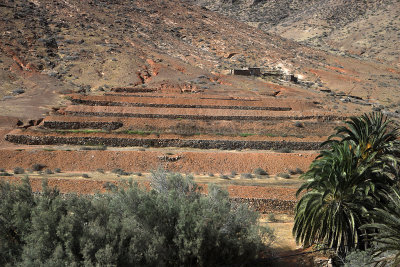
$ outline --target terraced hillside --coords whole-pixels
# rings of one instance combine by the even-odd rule
[[[122,177],[129,177],[141,182],[149,182],[143,174],[160,167],[183,173],[192,173],[202,183],[216,182],[240,187],[232,197],[275,199],[288,201],[288,193],[293,208],[295,190],[301,182],[297,178],[318,154],[321,143],[345,117],[379,109],[397,117],[400,94],[397,89],[400,76],[398,66],[329,54],[254,28],[206,9],[177,0],[153,1],[112,1],[6,0],[0,7],[0,27],[3,31],[0,43],[0,167],[10,174],[17,167],[24,168],[33,178],[46,175],[61,187],[64,180],[67,188],[87,193],[89,184],[97,188]],[[259,77],[231,75],[232,69],[244,69],[250,67],[260,67],[264,74]],[[291,75],[298,78],[292,81],[285,79]]]
[[[250,173],[258,167],[265,168],[271,175],[297,168],[305,169],[320,148],[321,143],[333,129],[347,115],[324,111],[314,100],[292,100],[280,99],[272,96],[224,97],[216,91],[205,93],[172,93],[163,89],[139,94],[130,92],[138,88],[127,88],[123,93],[114,94],[115,88],[106,93],[94,95],[76,94],[66,95],[71,104],[54,112],[51,116],[45,117],[38,125],[30,127],[23,126],[9,133],[4,137],[9,142],[26,145],[44,145],[48,146],[73,145],[100,147],[107,146],[117,150],[120,146],[132,148],[118,153],[127,154],[132,161],[131,167],[113,165],[104,169],[122,168],[130,172],[149,171],[159,166],[167,167],[173,170],[209,173]],[[93,171],[101,167],[95,162],[88,162],[81,171]],[[275,166],[269,165],[269,157],[283,162]],[[55,166],[50,162],[40,162],[48,166]],[[147,165],[143,165],[143,159],[147,160]],[[162,148],[155,152],[152,148]],[[110,151],[100,151],[105,154]]]

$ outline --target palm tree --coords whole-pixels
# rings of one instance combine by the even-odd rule
[[[358,153],[349,148],[349,144],[346,140],[345,142],[332,144],[331,150],[323,151],[321,157],[312,163],[310,169],[303,177],[308,179],[299,189],[297,193],[299,195],[304,190],[308,191],[302,197],[296,206],[295,215],[295,221],[293,232],[297,242],[302,244],[307,247],[315,243],[321,243],[331,248],[335,248],[337,252],[345,252],[349,249],[357,247],[360,242],[361,233],[357,228],[366,222],[362,214],[372,207],[376,200],[368,194],[376,189],[373,180],[363,178],[369,170],[368,165],[362,166],[358,166]]]
[[[387,205],[375,208],[369,213],[370,219],[373,223],[366,224],[360,228],[373,231],[375,232],[369,235],[376,244],[373,255],[376,261],[382,266],[389,264],[393,266],[400,266],[400,192],[398,188],[394,188],[386,194],[388,201]]]
[[[375,159],[375,164],[378,169],[382,169],[394,179],[398,180],[398,172],[397,163],[400,153],[400,149],[398,138],[400,137],[400,133],[398,128],[389,129],[391,121],[380,112],[374,112],[369,114],[365,114],[359,117],[352,117],[347,121],[345,122],[345,126],[335,127],[336,133],[330,136],[324,144],[329,144],[347,141],[350,143],[350,147],[354,147],[358,146],[361,154],[360,161],[363,161],[372,155]]]
[[[295,222],[293,233],[298,243],[309,246],[317,242],[324,244],[340,253],[345,253],[350,249],[360,247],[366,244],[365,229],[360,231],[359,226],[369,222],[365,214],[382,200],[381,192],[390,188],[398,176],[397,162],[399,153],[398,130],[388,130],[389,121],[380,113],[373,113],[357,117],[352,117],[344,126],[336,128],[337,133],[331,136],[325,144],[329,144],[329,148],[323,151],[311,165],[309,170],[302,177],[308,179],[298,190],[297,195],[306,191],[298,203],[295,210]]]

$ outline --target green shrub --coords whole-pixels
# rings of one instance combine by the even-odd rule
[[[268,218],[267,216],[268,221],[273,222],[277,222],[278,221],[277,218],[276,218],[274,213],[272,213],[268,214]]]
[[[297,169],[295,170],[297,174],[302,174],[305,172],[301,169],[299,168],[295,168]]]
[[[41,171],[45,166],[41,164],[33,164],[31,168],[33,171]]]
[[[277,176],[282,178],[289,179],[290,178],[290,174],[286,173],[281,173],[277,174]]]
[[[59,168],[55,168],[54,171],[56,173],[61,173],[61,169]]]
[[[224,179],[228,179],[226,180],[230,179],[228,175],[222,174],[220,174],[220,178]]]
[[[298,121],[297,121],[293,124],[297,127],[300,128],[304,128],[304,124],[302,122]]]
[[[365,251],[357,250],[351,252],[346,256],[345,261],[344,267],[361,267],[359,266],[367,267],[371,267],[376,266],[376,263],[372,262],[374,261],[373,252],[370,248]]]
[[[213,185],[209,186],[208,195],[202,195],[192,178],[170,173],[154,172],[152,176],[153,190],[149,191],[130,182],[124,189],[117,189],[110,193],[91,196],[81,196],[77,195],[61,196],[56,189],[49,189],[45,180],[43,184],[43,194],[33,194],[28,178],[20,185],[16,185],[0,182],[0,219],[0,266],[150,266],[211,266],[248,265],[264,251],[266,240],[272,241],[273,235],[270,229],[259,226],[257,213],[240,204],[235,204],[229,200],[228,193]]]
[[[289,148],[285,147],[286,148],[277,149],[276,151],[280,153],[290,153],[293,151]]]
[[[15,167],[14,170],[14,174],[23,174],[25,171],[23,168],[19,167]]]
[[[241,176],[241,178],[245,179],[249,179],[253,178],[253,175],[250,173],[242,173]]]
[[[303,174],[304,172],[299,168],[295,168],[297,169],[289,169],[288,171],[290,175]]]
[[[256,168],[253,172],[254,174],[259,175],[268,175],[268,174],[264,169],[260,168]]]
[[[53,171],[50,169],[46,169],[45,172],[47,174],[53,174]]]
[[[126,176],[131,174],[127,172],[126,172],[122,169],[118,168],[114,169],[110,172],[117,174]]]

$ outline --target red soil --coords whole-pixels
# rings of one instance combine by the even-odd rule
[[[24,150],[20,151],[9,149],[2,149],[0,153],[1,168],[11,170],[16,167],[29,168],[34,164],[42,164],[51,169],[59,168],[63,171],[94,171],[100,168],[106,171],[110,171],[116,168],[120,168],[130,172],[148,172],[161,166],[171,171],[185,173],[222,173],[229,174],[233,171],[240,173],[250,173],[255,169],[259,167],[263,168],[270,174],[275,174],[298,168],[306,170],[318,154],[314,152],[288,153],[264,152],[228,152],[216,150],[211,150],[207,152],[200,151],[186,152],[179,151],[175,152],[171,149],[175,156],[180,156],[181,158],[174,162],[167,162],[159,158],[166,155],[165,152],[159,151],[92,151],[62,151]]]
[[[288,200],[296,200],[295,194],[298,189],[292,188],[274,187],[230,185],[226,187],[230,197],[251,198],[273,199]],[[102,193],[106,192],[105,184],[107,181],[78,178],[72,178],[68,179],[62,178],[48,178],[48,185],[52,188],[58,188],[61,193],[93,194],[98,192]],[[42,178],[30,178],[31,187],[34,192],[39,192],[42,188]],[[17,177],[0,177],[0,181],[15,183],[19,183],[21,179]],[[148,181],[143,181],[138,184],[148,188],[150,184]],[[207,192],[207,185],[203,184],[199,185]],[[120,183],[115,181],[112,183],[118,184]]]
[[[73,106],[69,106],[64,110],[67,112],[92,112],[99,113],[134,114],[149,114],[172,115],[177,115],[175,116],[184,115],[209,116],[254,116],[277,117],[294,116],[298,117],[311,116],[327,116],[331,115],[338,116],[335,114],[321,110],[304,111],[300,113],[297,111],[283,111],[249,110],[212,109],[178,108],[162,108],[140,107],[131,107],[109,106],[85,106],[75,105]]]
[[[98,101],[117,102],[123,104],[135,103],[158,104],[192,105],[225,106],[238,106],[261,107],[282,107],[284,108],[289,107],[293,109],[303,110],[306,109],[316,108],[316,105],[309,101],[305,101],[287,100],[272,98],[263,98],[258,101],[249,101],[238,99],[233,100],[213,99],[185,98],[185,97],[176,98],[162,97],[164,98],[144,97],[138,97],[106,96],[92,96],[72,95],[71,98],[76,99]]]
[[[207,121],[199,120],[195,121],[186,119],[180,120],[174,120],[162,118],[155,118],[151,119],[145,118],[102,117],[84,116],[86,117],[74,116],[48,116],[43,121],[72,122],[122,122],[124,127],[116,131],[124,129],[149,131],[176,132],[184,134],[198,134],[199,132],[216,133],[222,133],[225,135],[247,133],[254,133],[268,135],[283,135],[300,135],[312,137],[313,136],[328,136],[333,133],[333,129],[338,125],[338,121],[328,121],[324,122],[316,120],[310,120],[302,121],[304,125],[302,128],[296,127],[294,121],[290,120],[282,121],[250,121],[244,120],[236,121],[216,120],[211,123]]]

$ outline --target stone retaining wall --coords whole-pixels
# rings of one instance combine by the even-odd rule
[[[204,120],[250,120],[254,121],[273,120],[301,120],[316,119],[322,121],[341,120],[345,119],[344,117],[332,116],[317,115],[299,116],[292,115],[286,116],[225,116],[193,115],[167,114],[154,114],[132,113],[120,113],[100,112],[66,111],[66,114],[74,116],[87,116],[110,117],[125,117],[148,118],[158,118],[181,119]]]
[[[35,145],[55,145],[59,144],[80,145],[103,145],[117,147],[145,146],[150,147],[187,147],[203,149],[223,149],[228,150],[243,149],[276,150],[287,148],[293,150],[321,150],[321,142],[304,142],[282,141],[254,141],[232,140],[196,140],[174,139],[129,138],[107,137],[87,137],[83,136],[79,137],[53,136],[39,136],[19,134],[9,134],[5,136],[7,141],[20,144]]]
[[[53,129],[83,129],[87,128],[94,129],[103,129],[114,130],[119,128],[123,126],[123,122],[97,122],[93,121],[89,122],[75,122],[55,121],[44,121],[42,125],[46,128]]]
[[[189,105],[183,104],[165,104],[143,103],[117,102],[109,101],[92,100],[72,99],[71,102],[75,104],[80,104],[94,106],[124,106],[145,107],[168,108],[198,108],[217,109],[221,109],[244,110],[260,110],[283,111],[289,111],[293,109],[290,107],[276,107],[254,106],[237,106],[233,105],[231,106],[209,105],[193,105],[187,104]]]
[[[111,91],[116,92],[134,92],[132,93],[141,92],[155,92],[158,90],[155,88],[138,88],[122,87],[118,87],[116,88],[112,88]]]
[[[293,200],[288,200],[270,199],[248,198],[232,198],[230,199],[234,202],[241,203],[245,203],[257,211],[264,214],[269,213],[290,214],[294,214],[294,210],[297,202]]]

